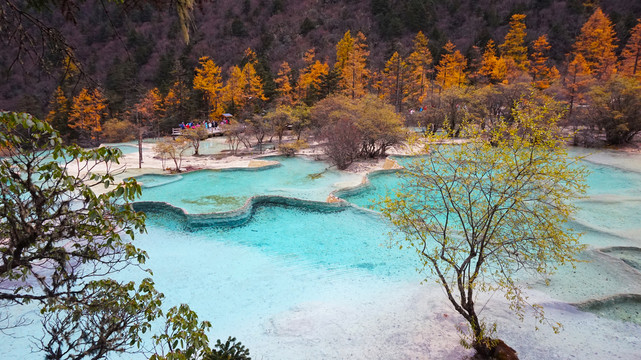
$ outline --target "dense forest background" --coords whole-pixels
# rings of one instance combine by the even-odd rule
[[[222,70],[243,62],[244,52],[249,46],[257,53],[259,64],[257,70],[264,83],[265,94],[269,99],[275,90],[274,79],[281,63],[286,60],[294,70],[304,67],[303,56],[309,48],[316,48],[316,58],[333,65],[336,58],[336,45],[347,30],[365,33],[370,52],[368,67],[380,69],[396,50],[402,55],[411,52],[412,40],[419,30],[429,39],[429,47],[437,64],[446,41],[451,40],[464,55],[471,59],[474,45],[482,50],[490,39],[501,44],[508,30],[511,14],[520,13],[526,14],[527,44],[546,33],[551,46],[549,57],[561,71],[581,26],[598,5],[612,21],[620,44],[625,44],[631,29],[641,15],[641,1],[617,0],[588,1],[576,0],[356,0],[348,1],[326,0],[214,0],[197,2],[193,14],[193,26],[189,44],[182,40],[178,18],[173,8],[161,10],[149,3],[123,7],[95,0],[90,0],[80,4],[75,23],[67,21],[58,9],[38,14],[47,23],[62,30],[82,68],[83,75],[74,80],[78,89],[92,84],[102,88],[108,101],[109,110],[113,115],[131,106],[149,89],[155,87],[165,94],[177,76],[192,79],[199,57],[210,56]],[[47,106],[56,88],[65,81],[70,82],[62,55],[53,53],[46,59],[46,66],[28,57],[23,57],[14,64],[16,48],[5,48],[0,53],[0,109],[26,111],[42,117],[47,114]]]

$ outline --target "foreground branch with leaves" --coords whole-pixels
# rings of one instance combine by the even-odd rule
[[[571,200],[583,194],[585,170],[567,155],[556,124],[560,117],[549,104],[541,105],[522,103],[515,109],[513,122],[498,122],[494,127],[481,130],[469,126],[464,129],[470,140],[459,145],[448,145],[444,142],[428,141],[425,156],[409,164],[401,174],[402,184],[399,190],[384,199],[382,213],[406,236],[397,243],[401,247],[409,246],[417,252],[425,268],[429,269],[443,289],[452,305],[468,322],[472,340],[465,343],[484,355],[492,355],[499,341],[491,338],[492,330],[481,318],[476,303],[479,293],[501,291],[518,317],[522,319],[529,304],[523,290],[524,285],[515,276],[521,270],[547,276],[558,264],[573,263],[583,247],[578,241],[579,236],[566,226],[574,210]],[[543,309],[538,305],[531,305],[538,320],[545,320]]]
[[[132,178],[115,184],[120,150],[107,148],[86,150],[76,146],[63,146],[61,138],[48,124],[25,114],[0,112],[0,193],[0,331],[24,324],[23,319],[12,319],[9,307],[35,303],[40,307],[43,335],[33,342],[47,359],[102,359],[113,353],[145,352],[144,333],[151,331],[153,323],[165,320],[165,333],[150,337],[161,353],[149,355],[157,359],[196,359],[207,355],[241,353],[242,357],[222,357],[226,359],[249,359],[247,350],[230,338],[227,343],[230,350],[210,349],[205,331],[211,327],[207,321],[199,322],[195,313],[185,304],[169,309],[165,316],[161,306],[164,296],[156,290],[150,277],[137,284],[132,281],[119,282],[109,277],[129,266],[141,267],[147,259],[147,253],[131,244],[135,233],[145,231],[145,214],[134,211],[131,204],[141,192],[140,186]],[[108,189],[101,193],[93,190],[103,187]]]

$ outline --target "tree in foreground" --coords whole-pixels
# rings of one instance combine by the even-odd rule
[[[45,335],[39,347],[51,359],[71,358],[80,359],[89,355],[100,357],[111,352],[124,352],[140,341],[139,331],[148,330],[152,319],[158,315],[159,294],[153,289],[153,283],[147,279],[137,286],[132,282],[119,282],[108,279],[108,275],[125,267],[143,263],[147,257],[145,252],[135,247],[121,235],[133,238],[135,232],[144,231],[144,215],[133,210],[129,204],[141,190],[134,180],[114,184],[113,173],[120,153],[117,149],[102,148],[86,151],[76,146],[63,146],[60,138],[49,125],[26,114],[0,113],[0,145],[7,156],[0,161],[0,293],[0,315],[5,321],[4,326],[16,325],[6,311],[8,306],[34,302],[41,305]],[[92,188],[98,186],[105,187],[113,184],[117,186],[101,194],[96,194]]]
[[[547,104],[538,106],[521,103],[514,112],[514,123],[503,122],[485,130],[469,127],[465,129],[470,139],[457,147],[430,141],[428,155],[408,165],[402,173],[402,184],[399,190],[382,201],[382,212],[404,235],[404,240],[397,240],[400,247],[409,246],[417,252],[425,268],[429,268],[454,308],[465,318],[470,327],[462,332],[470,336],[461,342],[483,355],[493,355],[501,341],[493,338],[493,329],[480,316],[481,309],[477,304],[479,292],[502,291],[516,315],[522,320],[529,306],[523,284],[515,275],[521,270],[544,276],[554,271],[558,264],[573,263],[583,247],[578,241],[579,236],[566,226],[575,208],[570,201],[584,192],[585,170],[567,155],[556,125],[560,117]],[[541,321],[546,321],[541,305],[532,304],[534,315]]]
[[[181,360],[206,358],[217,359],[249,359],[249,351],[232,337],[224,345],[220,341],[211,349],[205,331],[211,326],[207,321],[199,322],[196,314],[185,304],[169,309],[165,315],[162,309],[163,294],[156,291],[150,277],[139,282],[114,280],[109,276],[129,266],[143,266],[148,254],[131,243],[135,233],[145,231],[144,214],[134,211],[131,203],[140,192],[140,186],[132,179],[114,183],[120,150],[107,148],[84,150],[75,145],[63,147],[61,137],[46,123],[25,114],[0,112],[0,149],[3,156],[0,161],[0,332],[7,337],[4,330],[25,324],[24,319],[11,317],[10,307],[33,303],[39,305],[43,332],[41,338],[34,338],[34,343],[46,359],[103,359],[115,353],[145,352],[145,343],[142,334],[150,331],[154,323],[165,322],[164,331],[151,337],[156,351],[150,355],[153,359]]]

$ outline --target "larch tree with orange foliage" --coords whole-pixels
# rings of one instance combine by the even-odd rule
[[[205,56],[200,58],[199,65],[196,69],[196,73],[194,77],[193,84],[194,89],[203,91],[206,100],[209,108],[208,114],[210,119],[218,119],[223,112],[221,103],[223,84],[220,67],[217,66],[211,58]]]
[[[69,119],[69,127],[80,132],[81,140],[90,140],[94,143],[99,140],[99,136],[102,129],[102,120],[105,115],[106,105],[106,101],[103,95],[98,89],[90,90],[83,88],[79,94],[74,98]]]
[[[511,16],[510,25],[510,29],[505,37],[504,43],[499,46],[503,56],[508,62],[508,68],[510,72],[510,77],[517,77],[516,71],[527,71],[529,66],[528,55],[528,51],[525,39],[526,37],[526,28],[525,21],[526,15],[522,14],[515,14]]]
[[[428,93],[430,77],[433,72],[432,66],[433,58],[428,46],[429,41],[420,30],[413,41],[413,51],[408,57],[407,61],[409,68],[409,77],[407,86],[408,96],[411,103],[415,106],[422,104],[426,98]]]
[[[297,87],[297,98],[309,104],[315,99],[319,93],[323,79],[329,74],[329,67],[327,63],[322,63],[318,60],[315,60],[315,49],[311,48],[305,53],[303,59],[306,66],[300,71]]]
[[[583,56],[578,52],[568,66],[567,73],[564,79],[564,91],[568,101],[569,107],[567,116],[571,117],[576,104],[583,100],[588,88],[594,79],[591,75],[589,65]]]
[[[292,70],[287,62],[283,62],[281,65],[275,81],[277,85],[278,100],[279,104],[288,106],[292,106],[294,102],[293,95],[293,88],[291,82]]]
[[[245,50],[245,58],[247,61],[242,69],[243,91],[243,95],[246,106],[254,106],[254,112],[261,102],[267,100],[264,94],[262,80],[255,69],[258,62],[257,57],[254,51],[249,48]]]
[[[336,46],[337,52],[337,57],[335,67],[339,72],[341,76],[339,85],[343,90],[345,95],[350,96],[352,99],[364,96],[368,90],[366,88],[369,77],[369,71],[366,67],[369,54],[367,47],[365,35],[359,31],[356,37],[352,37],[349,30],[348,30]]]
[[[445,90],[453,86],[462,87],[467,81],[467,77],[465,72],[467,65],[467,60],[461,53],[459,50],[455,50],[455,45],[449,40],[444,47],[444,54],[436,68],[437,73],[436,80],[437,84],[440,86],[441,90]]]
[[[135,115],[135,119],[138,126],[147,127],[151,127],[158,138],[160,135],[160,120],[164,115],[164,108],[163,99],[158,88],[152,88],[134,106]]]
[[[559,79],[559,72],[554,66],[550,66],[547,54],[551,47],[548,42],[546,35],[542,35],[532,44],[533,52],[531,56],[531,63],[529,72],[532,77],[532,82],[535,87],[542,90],[548,88],[554,80]]]
[[[494,41],[491,38],[486,45],[481,61],[481,66],[478,73],[484,82],[495,84],[504,82],[507,77],[507,63],[503,57],[498,57],[497,55]]]
[[[383,71],[370,70],[370,85],[371,93],[381,99],[385,98],[384,87],[384,83],[383,85],[384,80]]]
[[[406,63],[396,51],[386,63],[385,68],[382,74],[382,93],[384,94],[384,98],[390,102],[394,106],[397,113],[402,112],[402,108],[406,95],[406,85],[408,81],[408,67]]]
[[[64,92],[59,85],[54,92],[49,104],[49,111],[46,116],[45,121],[51,125],[56,130],[64,136],[68,136],[70,131],[68,125],[68,121],[70,113],[70,106],[68,98],[65,96]]]
[[[243,95],[244,89],[244,81],[245,83],[243,72],[238,66],[234,65],[229,70],[229,77],[223,90],[223,102],[231,109],[232,113],[235,109],[243,107],[245,103],[245,99]]]
[[[180,118],[176,120],[184,121],[188,121],[183,116],[185,103],[189,100],[189,92],[185,83],[181,80],[176,80],[169,90],[163,101],[163,107],[167,115],[168,114],[172,114]]]
[[[616,35],[613,24],[599,7],[596,10],[583,26],[573,48],[575,54],[581,54],[585,60],[591,73],[598,79],[603,80],[609,79],[617,70],[617,58],[615,53],[616,47]]]
[[[630,77],[634,77],[641,81],[641,19],[638,19],[637,25],[631,30],[629,39],[622,53],[621,69],[623,74]]]

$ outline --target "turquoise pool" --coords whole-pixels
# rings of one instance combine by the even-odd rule
[[[142,176],[144,204],[139,204],[148,210],[148,233],[137,238],[137,245],[148,251],[158,289],[167,295],[166,304],[189,303],[201,317],[213,323],[211,339],[237,336],[257,359],[460,359],[472,354],[459,345],[456,327],[462,321],[451,308],[439,287],[430,280],[420,284],[425,275],[416,271],[420,266],[411,250],[386,247],[393,231],[375,210],[368,209],[374,200],[399,183],[394,171],[371,174],[368,185],[353,188],[361,179],[353,174],[326,169],[327,164],[299,158],[276,158],[281,166],[257,170],[200,171],[176,176]],[[500,294],[490,294],[479,299],[485,305],[482,315],[498,323],[498,336],[517,349],[521,359],[636,359],[641,346],[640,299],[620,294],[641,294],[641,225],[641,173],[632,164],[641,164],[641,155],[626,155],[597,152],[595,162],[589,157],[584,161],[590,169],[588,197],[578,202],[581,208],[572,226],[585,233],[583,239],[589,246],[577,268],[563,267],[545,287],[543,279],[523,277],[530,285],[529,300],[544,305],[549,319],[563,323],[565,329],[557,336],[546,326],[533,323],[528,316],[523,324],[512,316]],[[0,358],[16,355],[16,349],[29,349],[26,329],[11,347],[0,346]],[[255,195],[260,195],[253,205],[232,213],[239,221],[223,222],[214,212],[237,210]],[[322,203],[332,191],[349,203],[332,205]],[[145,276],[132,270],[119,275],[125,278]],[[29,356],[28,351],[19,351],[20,357]]]
[[[421,278],[414,254],[408,251],[387,247],[390,229],[373,209],[374,200],[399,183],[395,171],[383,171],[369,175],[369,184],[335,193],[352,204],[331,210],[288,203],[284,205],[267,203],[256,206],[249,221],[239,226],[206,226],[206,220],[197,221],[198,226],[185,226],[190,218],[200,219],[198,215],[180,215],[159,212],[142,247],[158,250],[155,256],[150,250],[152,265],[173,300],[197,304],[199,312],[214,322],[214,336],[239,335],[256,355],[269,359],[332,358],[462,358],[468,353],[457,345],[456,316],[445,300],[441,290],[430,281],[418,287]],[[619,166],[590,161],[589,157],[584,161],[590,170],[588,197],[579,203],[580,209],[573,226],[584,232],[584,241],[590,245],[577,268],[563,267],[550,280],[550,286],[545,286],[543,279],[523,277],[531,286],[530,298],[545,305],[549,316],[565,325],[565,332],[555,336],[545,327],[535,333],[533,322],[518,323],[505,309],[505,304],[484,311],[489,319],[497,319],[500,337],[515,344],[522,359],[565,358],[572,354],[585,359],[612,358],[635,359],[641,339],[628,335],[641,331],[639,299],[618,295],[631,293],[641,294],[641,273],[630,264],[641,263],[639,252],[627,250],[607,250],[618,246],[641,247],[640,210],[641,173]],[[172,285],[184,281],[181,268],[190,268],[197,283],[206,282],[206,286],[184,283],[177,292]],[[308,182],[304,188],[323,196],[335,188]],[[299,160],[284,161],[281,171],[298,165]],[[593,340],[594,332],[610,334],[602,342]],[[498,304],[505,303],[499,295],[488,299]],[[271,172],[251,172],[239,176],[263,175]],[[270,178],[249,183],[273,184]],[[641,156],[630,155],[628,160],[641,162]],[[205,248],[211,259],[198,255]],[[411,159],[399,158],[401,164]],[[171,184],[177,187],[184,179]],[[179,238],[182,246],[174,247]]]
[[[232,211],[242,207],[251,196],[262,195],[282,196],[315,201],[324,202],[332,191],[348,186],[360,183],[362,176],[345,172],[338,171],[327,163],[298,157],[270,157],[263,159],[279,161],[279,165],[262,168],[219,170],[201,170],[179,175],[144,175],[136,178],[142,183],[143,189],[141,201],[149,201],[166,202],[191,214]]]

